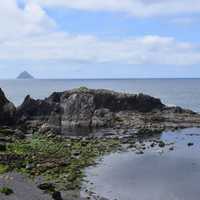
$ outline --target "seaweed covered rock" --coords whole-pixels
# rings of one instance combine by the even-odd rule
[[[1,127],[3,125],[13,125],[15,116],[16,109],[13,103],[10,102],[6,97],[4,93],[0,87],[0,123]]]

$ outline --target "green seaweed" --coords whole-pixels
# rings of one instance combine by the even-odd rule
[[[82,86],[77,89],[81,92],[85,92],[88,91],[88,88],[84,86]]]
[[[0,174],[4,174],[4,173],[8,172],[9,168],[7,165],[1,164],[0,165]]]
[[[6,196],[10,195],[14,193],[12,189],[8,187],[3,187],[1,188],[0,189],[0,193],[7,195]]]
[[[52,182],[56,184],[57,188],[68,189],[74,189],[79,188],[84,177],[84,168],[88,166],[96,164],[97,159],[109,152],[116,151],[120,146],[120,141],[117,139],[77,139],[69,139],[53,136],[55,137],[50,137],[38,135],[34,135],[32,138],[21,140],[17,140],[13,143],[9,144],[7,148],[7,153],[14,155],[19,156],[24,159],[16,165],[14,164],[10,167],[22,173],[26,173],[32,177],[39,176],[43,176],[46,181]]]

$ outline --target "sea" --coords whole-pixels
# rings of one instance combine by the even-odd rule
[[[138,155],[132,150],[121,152],[112,153],[105,156],[100,159],[95,166],[88,167],[85,171],[85,180],[82,185],[81,195],[88,197],[88,193],[84,191],[88,191],[96,196],[100,196],[110,200],[200,200],[199,182],[200,178],[200,129],[194,128],[189,129],[179,130],[175,132],[166,131],[157,136],[161,140],[165,141],[165,143],[173,145],[173,151],[170,150],[167,144],[163,149],[156,147],[144,150],[144,154]],[[55,91],[62,91],[83,86],[90,88],[103,88],[122,92],[135,93],[145,93],[161,99],[163,103],[172,106],[177,105],[200,113],[200,79],[103,79],[49,80],[42,80],[34,79],[32,80],[0,80],[0,86],[3,90],[8,98],[17,106],[21,104],[27,94],[37,99],[42,99],[48,96]],[[188,146],[188,143],[192,143],[194,146]]]
[[[38,99],[42,99],[48,96],[55,91],[64,91],[69,89],[76,88],[83,86],[90,88],[101,88],[113,90],[122,92],[135,93],[143,93],[148,94],[161,99],[163,103],[172,106],[176,105],[181,106],[185,108],[191,109],[197,112],[200,112],[200,79],[47,79],[43,80],[39,79],[35,79],[31,80],[0,80],[0,88],[2,88],[9,100],[13,102],[18,107],[23,101],[26,95],[30,95],[34,98]]]

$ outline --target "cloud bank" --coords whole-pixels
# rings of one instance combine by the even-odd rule
[[[99,38],[93,35],[85,35],[71,34],[57,30],[56,23],[45,11],[44,6],[64,6],[68,8],[92,10],[124,11],[136,16],[147,16],[172,13],[196,11],[200,10],[200,1],[192,0],[172,0],[165,1],[153,0],[108,0],[106,1],[94,0],[33,0],[25,1],[24,7],[19,7],[16,0],[4,0],[0,8],[1,17],[0,22],[1,31],[0,34],[0,60],[31,60],[35,61],[40,60],[46,61],[50,60],[59,61],[83,63],[113,63],[139,65],[149,64],[168,65],[191,65],[200,64],[200,50],[199,46],[188,42],[179,41],[172,37],[162,37],[158,35],[148,35],[136,37],[131,37],[116,39]]]
[[[200,63],[200,53],[199,48],[189,43],[175,41],[175,38],[154,36],[146,36],[133,38],[113,40],[103,40],[93,36],[79,35],[74,36],[63,33],[55,33],[57,32],[43,35],[27,37],[23,39],[11,41],[7,41],[1,44],[0,53],[0,59],[29,60],[64,60],[67,62],[100,63],[109,63],[132,64],[148,64],[181,65],[191,65]]]

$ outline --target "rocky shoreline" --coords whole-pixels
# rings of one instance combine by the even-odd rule
[[[161,102],[161,100],[147,95],[141,94],[136,95],[116,92],[102,89],[97,90],[81,87],[81,88],[70,90],[63,92],[55,92],[47,98],[42,100],[35,100],[28,95],[25,99],[21,106],[16,108],[6,97],[2,90],[0,88],[0,107],[1,111],[0,116],[0,126],[8,126],[24,133],[31,133],[35,132],[46,133],[64,134],[66,135],[73,131],[88,130],[89,131],[101,128],[112,128],[114,132],[126,132],[130,129],[140,130],[141,129],[156,130],[175,129],[179,128],[200,127],[200,114],[194,112],[189,110],[178,107],[168,107]]]
[[[137,95],[122,93],[101,89],[97,90],[81,87],[81,88],[70,90],[63,92],[55,92],[47,98],[42,100],[36,100],[27,95],[21,106],[17,107],[7,99],[3,91],[0,88],[0,173],[5,177],[12,177],[11,186],[18,184],[17,179],[22,180],[20,175],[14,172],[19,172],[35,179],[41,177],[45,180],[37,184],[39,189],[44,191],[49,195],[47,199],[61,200],[76,199],[81,199],[74,192],[79,192],[84,175],[83,171],[85,167],[95,164],[98,158],[108,153],[115,151],[122,151],[131,148],[138,154],[143,154],[144,150],[156,146],[163,148],[166,144],[158,138],[149,141],[148,147],[140,140],[146,137],[150,138],[154,135],[158,135],[165,130],[176,130],[180,128],[200,127],[200,114],[178,107],[168,107],[161,102],[161,100],[147,95],[141,94]],[[0,188],[8,182],[0,177]],[[173,146],[169,145],[169,149],[173,151]],[[19,196],[12,198],[18,200]],[[38,198],[42,198],[40,192]],[[7,191],[4,187],[2,191]],[[67,192],[68,197],[64,197]]]

